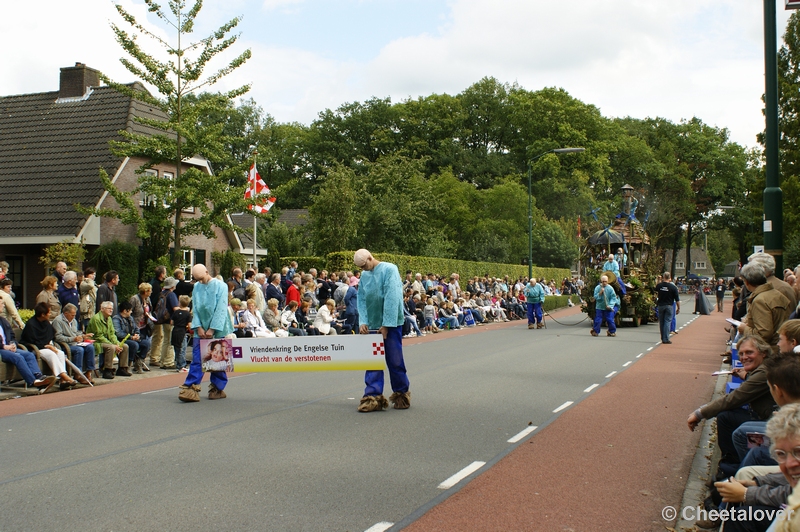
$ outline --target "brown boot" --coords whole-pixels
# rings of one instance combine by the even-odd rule
[[[201,389],[200,385],[190,385],[192,386],[181,385],[179,388],[179,400],[183,402],[199,402],[200,398],[199,393]]]
[[[224,391],[219,389],[212,383],[210,383],[208,391],[208,399],[212,400],[219,399],[223,399],[227,397]]]
[[[133,373],[138,374],[143,374],[142,365],[142,359],[141,359],[136,358],[134,362],[134,368]]]
[[[389,400],[393,405],[394,409],[408,409],[410,406],[410,399],[411,395],[410,392],[401,393],[395,392],[390,396]]]
[[[383,395],[379,395],[375,396],[363,396],[358,407],[358,412],[366,412],[379,411],[383,410],[388,407],[388,402]]]

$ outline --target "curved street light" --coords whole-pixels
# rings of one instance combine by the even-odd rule
[[[577,153],[584,152],[586,148],[580,147],[570,147],[566,148],[558,148],[549,150],[536,156],[528,160],[528,197],[529,241],[528,268],[528,279],[532,279],[532,231],[533,227],[532,214],[532,198],[531,185],[532,163],[542,156],[552,153],[560,154],[563,153]]]

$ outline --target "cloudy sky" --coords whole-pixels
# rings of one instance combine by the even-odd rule
[[[760,97],[764,91],[763,2],[736,0],[249,0],[206,0],[197,22],[196,36],[203,37],[232,17],[242,16],[241,38],[227,59],[249,47],[254,58],[219,85],[220,90],[251,82],[251,97],[278,121],[309,123],[324,109],[377,96],[398,100],[437,93],[456,94],[487,75],[532,91],[549,86],[561,87],[580,100],[597,106],[605,116],[665,117],[675,121],[696,116],[708,123],[729,129],[733,141],[754,147],[756,134],[764,128]],[[134,79],[118,62],[125,55],[115,42],[109,23],[123,24],[111,0],[39,0],[34,3],[16,2],[4,5],[0,28],[0,95],[57,90],[59,68],[81,61],[122,82]],[[142,0],[117,0],[166,39],[172,39],[144,8]],[[778,0],[778,36],[782,35],[789,15]]]

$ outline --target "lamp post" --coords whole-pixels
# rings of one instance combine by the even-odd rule
[[[528,270],[528,279],[532,279],[532,231],[533,227],[532,214],[532,188],[531,184],[532,166],[533,162],[545,155],[552,153],[575,153],[584,152],[586,148],[580,147],[573,147],[571,148],[558,148],[549,150],[536,156],[528,160],[528,217],[529,225],[528,229],[529,237]]]

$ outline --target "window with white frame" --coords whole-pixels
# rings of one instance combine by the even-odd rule
[[[701,269],[706,269],[706,262],[704,261],[698,261],[693,264],[695,264],[695,268],[696,270]]]
[[[680,261],[676,261],[676,269],[684,269],[685,265],[684,266],[684,262]]]
[[[155,204],[157,200],[156,196],[154,194],[148,195],[141,191],[140,202],[140,206],[150,206]],[[155,170],[149,169],[144,171],[144,175],[152,177],[157,177],[159,173]]]
[[[191,249],[184,249],[182,252],[182,258],[181,263],[179,267],[184,271],[185,275],[189,278],[191,278],[191,270],[195,263],[195,250]]]

